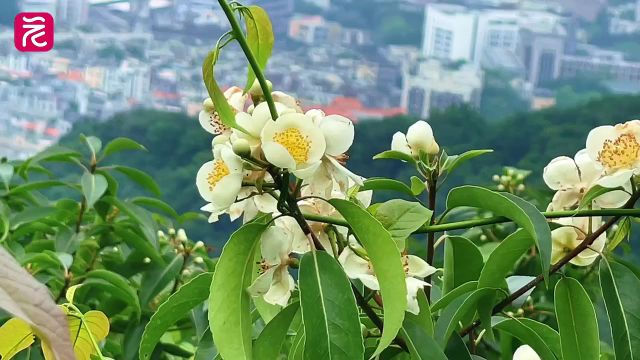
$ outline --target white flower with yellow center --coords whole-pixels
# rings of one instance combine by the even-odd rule
[[[284,229],[278,226],[272,226],[265,230],[261,237],[261,248],[262,260],[260,264],[260,274],[248,289],[248,292],[253,296],[262,296],[264,300],[268,303],[285,307],[295,286],[295,281],[288,271],[289,259],[289,254],[294,251],[294,237],[290,236]]]
[[[417,315],[420,311],[417,299],[417,292],[430,284],[420,279],[436,273],[436,269],[420,258],[413,255],[403,255],[402,260],[406,276],[407,296],[407,311]],[[371,263],[361,257],[349,248],[345,248],[339,257],[339,261],[342,265],[348,277],[354,279],[358,279],[367,287],[372,290],[380,290],[379,282],[374,272]]]
[[[563,226],[556,229],[551,232],[552,238],[552,263],[556,263],[573,250],[590,234],[602,225],[602,217],[581,217],[583,218],[574,217],[572,218],[563,218],[552,221]],[[584,250],[569,262],[577,266],[587,266],[593,263],[605,246],[606,242],[606,234],[602,233],[590,246],[590,248]]]
[[[268,162],[278,167],[289,170],[300,179],[306,179],[313,175],[318,169],[326,149],[326,142],[322,132],[306,115],[297,113],[285,113],[275,121],[268,121],[261,132],[262,148],[265,157]]]
[[[238,138],[247,140],[252,148],[253,149],[260,145],[261,141],[260,137],[263,129],[267,123],[272,121],[270,110],[266,102],[262,102],[256,106],[251,113],[243,112],[236,114],[236,120],[237,124],[247,131],[245,132],[234,130],[234,135]],[[296,111],[276,101],[275,105],[278,116],[280,116],[286,113],[292,113]]]
[[[434,137],[432,128],[427,122],[420,120],[413,124],[409,127],[406,135],[401,132],[396,132],[393,136],[391,144],[391,150],[402,152],[415,158],[419,158],[421,153],[433,155],[439,153],[439,146]]]
[[[199,169],[196,179],[196,184],[201,197],[210,203],[202,209],[212,213],[211,221],[217,220],[217,216],[227,210],[234,203],[242,185],[243,173],[242,161],[232,150],[228,145],[221,144],[214,147],[214,159],[206,163]]]
[[[513,358],[513,360],[541,360],[541,359],[537,353],[528,345],[523,345],[519,347],[518,347],[514,353]]]
[[[573,159],[565,156],[561,156],[553,159],[544,169],[543,178],[548,187],[556,192],[548,209],[549,211],[574,209],[578,206],[587,192],[592,188],[597,185],[608,187],[609,183],[601,178],[602,174],[602,169],[590,158],[585,149],[582,149],[576,154]],[[628,179],[622,186],[627,191],[619,190],[611,191],[595,198],[592,205],[601,208],[616,208],[621,206],[627,202],[630,196],[631,185]]]
[[[586,150],[589,156],[603,168],[605,175],[602,180],[608,184],[608,187],[615,187],[623,185],[633,174],[640,172],[640,120],[633,120],[623,124],[600,126],[591,130],[587,138],[586,145]]]
[[[232,130],[223,123],[210,97],[203,102],[203,109],[199,114],[198,118],[201,125],[206,131],[214,135],[228,133]],[[244,93],[242,89],[236,86],[228,88],[224,93],[224,95],[232,109],[237,113],[243,111],[246,102],[248,98],[248,95]]]

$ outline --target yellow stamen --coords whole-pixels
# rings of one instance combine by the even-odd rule
[[[207,181],[209,185],[209,190],[211,191],[221,179],[230,174],[228,166],[221,160],[214,160],[213,170],[207,175]]]
[[[603,145],[602,149],[598,155],[598,161],[604,165],[608,170],[612,170],[629,167],[637,161],[640,154],[640,145],[634,135],[629,133],[621,134],[616,140],[606,140]]]
[[[273,140],[286,148],[290,155],[293,157],[297,164],[307,163],[311,146],[311,142],[308,137],[304,135],[297,128],[289,128],[281,132],[276,133]]]

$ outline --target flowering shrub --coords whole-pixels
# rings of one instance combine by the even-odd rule
[[[453,188],[443,201],[440,192],[449,175],[466,162],[491,150],[471,150],[459,155],[447,154],[427,122],[419,121],[388,139],[389,150],[375,156],[374,161],[399,161],[416,172],[407,182],[383,178],[364,178],[348,170],[348,152],[354,141],[354,125],[348,118],[302,107],[293,96],[275,90],[263,74],[274,44],[270,20],[262,8],[218,0],[232,26],[202,63],[203,78],[209,94],[198,117],[203,129],[212,135],[211,156],[194,178],[211,224],[226,216],[243,224],[229,239],[215,263],[207,258],[203,244],[189,240],[184,230],[155,231],[186,219],[155,198],[118,200],[114,170],[153,189],[153,179],[133,169],[101,164],[111,152],[142,147],[122,138],[102,147],[98,138],[84,138],[91,154],[84,163],[75,152],[54,153],[16,165],[1,163],[0,174],[6,189],[0,220],[6,250],[0,252],[0,306],[14,316],[0,327],[0,356],[8,359],[26,349],[41,349],[46,359],[136,358],[253,359],[491,359],[542,360],[635,359],[640,353],[640,343],[633,332],[640,326],[636,301],[640,269],[613,253],[630,233],[632,220],[639,215],[637,181],[640,157],[640,120],[595,128],[587,135],[584,150],[551,160],[543,172],[544,183],[555,193],[543,213],[526,187],[530,171],[508,167],[493,177],[495,189],[469,185]],[[38,163],[49,158],[81,165],[84,175],[72,188],[82,193],[80,202],[58,202],[64,213],[42,220],[36,207],[43,200],[29,191],[53,185],[27,181],[29,172],[47,171]],[[238,42],[249,62],[246,86],[221,90],[214,77],[218,54],[231,42]],[[395,192],[399,198],[373,204],[373,192]],[[150,213],[145,207],[170,213],[170,217]],[[601,342],[601,333],[610,333],[612,342]]]

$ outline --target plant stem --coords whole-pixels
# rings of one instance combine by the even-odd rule
[[[640,196],[640,193],[635,193],[623,207],[623,209],[614,209],[619,210],[619,214],[615,215],[600,227],[590,234],[575,248],[550,268],[549,275],[556,273],[565,265],[587,248],[602,234],[624,216],[622,210],[628,210],[633,207]],[[544,276],[541,274],[514,292],[494,307],[492,313],[494,315],[501,312],[504,308],[511,304],[512,302],[532,289],[544,280]],[[481,324],[480,320],[477,320],[466,328],[461,331],[461,336],[467,335]]]
[[[437,177],[432,176],[428,183],[428,208],[433,212],[429,220],[429,225],[431,226],[435,223],[436,217],[436,205],[437,183]],[[435,255],[435,232],[428,232],[427,237],[426,262],[432,266]],[[425,286],[424,289],[427,299],[430,303],[431,299],[430,297],[431,293],[431,286]],[[432,277],[431,275],[424,280],[431,285]]]
[[[226,16],[231,26],[234,37],[238,42],[248,61],[259,83],[268,106],[273,120],[276,120],[278,116],[273,98],[265,77],[259,65],[255,56],[252,52],[247,41],[241,26],[226,0],[218,0],[218,1]]]

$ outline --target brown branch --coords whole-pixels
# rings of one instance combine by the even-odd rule
[[[622,216],[618,215],[612,217],[600,227],[590,234],[575,248],[550,268],[549,276],[557,272],[579,254],[586,249],[601,235],[605,233],[607,229],[614,225]],[[517,290],[498,304],[493,308],[492,315],[499,313],[506,307],[518,298],[526,293],[535,287],[545,279],[541,274]],[[481,324],[480,320],[476,320],[472,324],[461,331],[461,336],[467,335]],[[628,209],[633,207],[640,196],[640,192],[634,194],[622,208]]]

